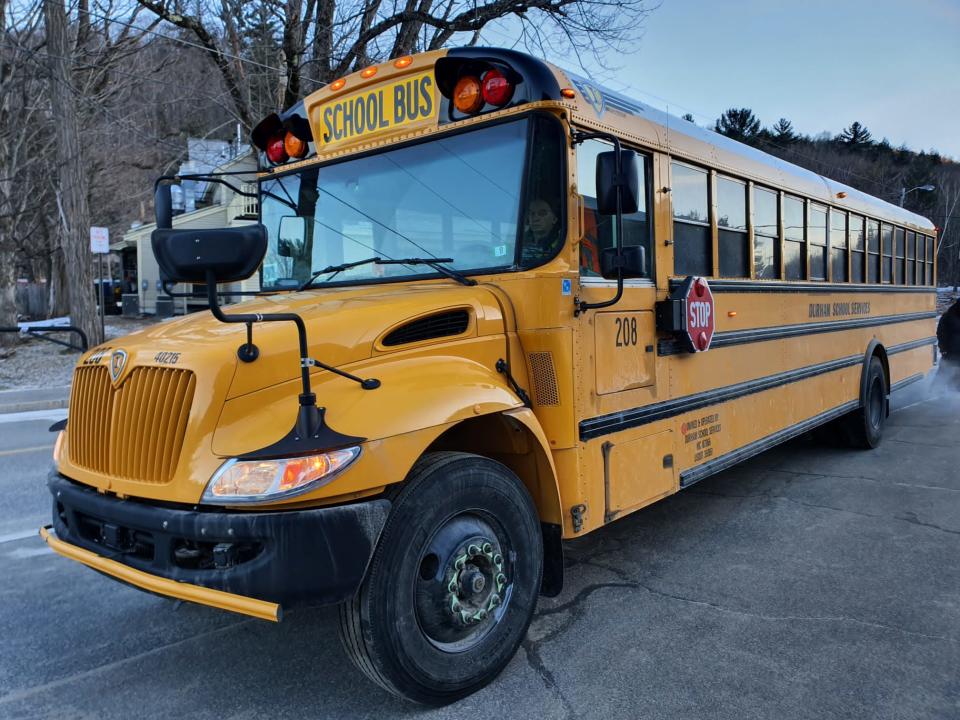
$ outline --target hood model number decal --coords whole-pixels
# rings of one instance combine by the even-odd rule
[[[177,352],[157,352],[153,359],[155,363],[161,364],[174,365],[178,363],[180,358],[181,353]]]

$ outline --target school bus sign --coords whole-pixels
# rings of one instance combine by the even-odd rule
[[[327,149],[335,145],[347,145],[394,131],[435,121],[437,110],[434,75],[432,70],[412,77],[405,77],[393,82],[377,86],[330,101],[314,109],[315,120],[320,132],[315,140],[320,148]]]

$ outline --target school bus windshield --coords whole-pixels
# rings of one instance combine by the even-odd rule
[[[308,281],[314,273],[326,267],[378,257],[388,260],[404,258],[450,258],[448,268],[472,274],[535,266],[555,256],[563,245],[563,134],[558,122],[547,116],[533,116],[309,169],[261,182],[261,218],[269,233],[269,248],[263,264],[263,288],[287,287]],[[381,265],[372,263],[317,277],[313,284],[368,282],[438,274],[429,265]]]

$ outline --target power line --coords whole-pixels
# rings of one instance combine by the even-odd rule
[[[211,49],[199,43],[195,43],[185,39],[167,35],[155,30],[97,13],[91,10],[79,10],[90,16],[95,17],[106,22],[110,22],[136,30],[142,33],[149,33],[162,39],[199,49],[206,53],[211,53]],[[250,65],[274,71],[282,74],[286,74],[286,69],[269,65],[227,52],[221,48],[217,48],[217,52],[224,57]],[[316,84],[321,87],[328,84],[309,77],[303,76],[302,79]],[[164,18],[157,16],[165,22],[169,22]]]

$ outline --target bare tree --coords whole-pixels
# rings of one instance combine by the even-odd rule
[[[56,109],[55,137],[59,158],[56,203],[60,226],[60,242],[65,263],[69,266],[68,283],[72,324],[83,330],[94,346],[103,341],[100,325],[97,321],[88,239],[90,217],[87,199],[88,181],[80,139],[80,124],[77,91],[74,87],[69,57],[72,52],[66,13],[62,0],[44,0],[44,13],[48,53],[49,93],[52,107]]]
[[[936,251],[939,265],[939,276],[944,283],[956,286],[960,283],[960,225],[956,222],[960,209],[960,167],[954,164],[944,164],[934,176],[937,201],[933,218],[939,227]]]
[[[377,61],[443,47],[459,38],[464,43],[476,43],[485,27],[509,19],[517,34],[517,42],[542,55],[548,51],[572,53],[579,58],[584,52],[601,61],[609,49],[626,49],[640,37],[639,28],[648,11],[646,0],[489,0],[479,3],[473,0],[262,0],[252,8],[275,19],[274,34],[259,32],[261,57],[254,57],[243,36],[257,21],[264,30],[263,19],[250,16],[241,0],[137,0],[162,20],[183,30],[204,49],[216,67],[231,98],[235,117],[248,128],[278,105],[286,107],[329,80]],[[250,94],[250,75],[272,71],[271,81],[276,88],[271,106],[258,105]],[[275,71],[261,54],[272,36],[279,67]]]
[[[45,122],[41,83],[37,79],[31,55],[32,49],[42,41],[37,32],[41,16],[39,3],[18,5],[14,13],[5,0],[0,0],[0,327],[16,325],[17,313],[15,293],[19,267],[23,257],[35,249],[34,244],[37,234],[37,211],[47,197],[42,184],[36,182],[46,156],[42,135],[49,125]],[[0,333],[0,344],[9,345],[16,341],[16,335]]]

